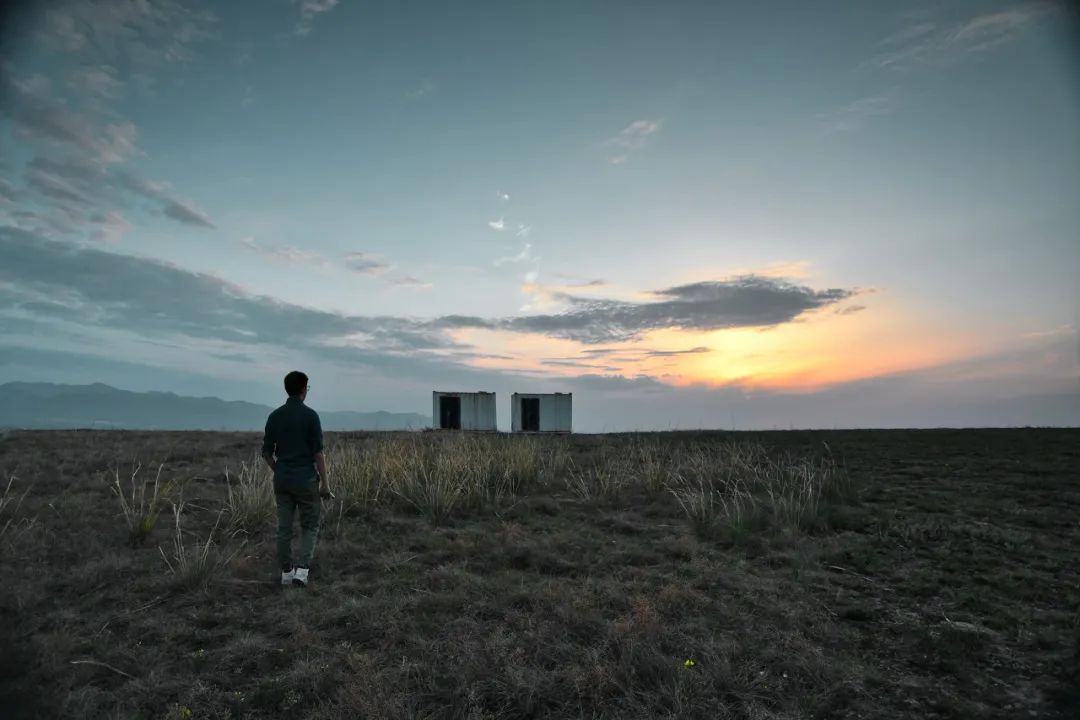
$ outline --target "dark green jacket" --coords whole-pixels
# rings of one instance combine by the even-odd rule
[[[317,477],[314,456],[323,450],[323,438],[320,419],[316,411],[306,406],[299,398],[289,397],[285,404],[271,412],[266,422],[262,451],[263,456],[276,456],[276,467],[274,478],[276,487],[301,487],[309,484]]]

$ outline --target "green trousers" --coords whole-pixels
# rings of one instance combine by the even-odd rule
[[[316,483],[314,479],[310,484],[295,484],[275,483],[275,493],[277,508],[277,558],[280,566],[286,571],[292,567],[291,545],[295,515],[299,512],[301,531],[299,554],[296,565],[306,567],[310,565],[318,533],[321,506]]]

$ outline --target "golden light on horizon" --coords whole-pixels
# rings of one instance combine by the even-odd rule
[[[961,336],[928,313],[905,308],[885,296],[876,295],[870,308],[850,314],[840,314],[833,307],[806,314],[795,321],[770,328],[737,328],[703,332],[667,329],[647,332],[634,342],[587,344],[540,335],[475,329],[455,330],[455,341],[472,345],[488,356],[469,361],[474,367],[523,372],[556,378],[592,374],[646,376],[674,386],[734,386],[775,391],[809,392],[832,385],[939,365],[977,353],[979,345],[974,337]]]

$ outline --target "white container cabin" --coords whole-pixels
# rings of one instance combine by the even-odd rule
[[[433,391],[433,424],[438,429],[466,430],[477,431],[496,431],[496,405],[494,392],[455,392]]]
[[[511,420],[512,432],[570,433],[572,429],[572,393],[514,393],[511,397]]]

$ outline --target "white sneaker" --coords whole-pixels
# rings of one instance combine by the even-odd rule
[[[281,574],[281,585],[291,585],[293,582],[295,574],[295,569],[291,569],[286,572],[284,570]]]
[[[306,587],[308,583],[308,577],[309,569],[300,567],[294,569],[292,581],[294,585]]]

